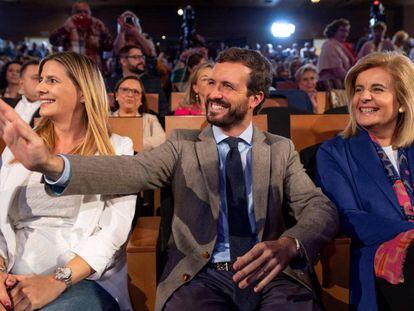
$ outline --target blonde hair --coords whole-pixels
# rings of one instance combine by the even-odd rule
[[[414,81],[414,65],[407,57],[395,52],[388,52],[386,53],[372,53],[363,58],[354,66],[349,71],[345,79],[345,86],[348,99],[348,105],[350,116],[350,120],[346,128],[341,134],[346,139],[358,134],[359,130],[354,111],[352,108],[352,99],[355,93],[355,83],[359,74],[371,68],[381,68],[385,70],[391,75],[395,88],[397,101],[402,109],[404,113],[399,113],[395,138],[392,145],[397,148],[410,146],[414,141],[414,89],[411,82]]]
[[[39,67],[39,75],[41,74],[44,66],[48,61],[55,61],[63,65],[70,79],[83,95],[85,111],[84,118],[84,125],[86,129],[86,133],[81,143],[72,150],[71,154],[87,155],[113,155],[115,152],[110,140],[111,133],[108,126],[109,108],[107,96],[104,81],[99,69],[95,63],[87,57],[73,52],[63,52],[50,55],[42,60]],[[42,118],[35,130],[35,131],[45,142],[48,147],[51,151],[55,149],[55,135],[53,122],[48,118]]]
[[[194,106],[194,104],[200,104],[198,103],[197,102],[196,93],[193,88],[193,87],[197,82],[198,78],[200,77],[201,71],[207,68],[213,69],[213,64],[210,62],[206,62],[196,66],[196,67],[190,76],[189,79],[187,88],[184,93],[183,101],[179,103],[179,107],[186,108],[190,108]]]

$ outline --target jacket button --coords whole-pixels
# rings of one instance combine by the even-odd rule
[[[190,275],[188,274],[183,274],[182,276],[182,280],[183,282],[187,282],[190,278]]]
[[[210,253],[206,251],[206,252],[201,253],[201,255],[203,258],[208,259],[210,258]]]

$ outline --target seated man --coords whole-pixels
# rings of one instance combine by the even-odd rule
[[[122,71],[120,75],[115,74],[109,79],[106,82],[108,93],[113,93],[116,84],[121,78],[129,76],[135,76],[140,79],[143,83],[146,93],[155,93],[159,94],[159,114],[164,117],[169,111],[168,103],[163,89],[162,88],[161,79],[155,67],[156,58],[151,58],[147,59],[140,48],[135,45],[125,45],[119,52],[119,61]]]
[[[32,128],[34,125],[34,120],[36,117],[40,117],[39,112],[40,103],[38,93],[36,90],[36,86],[38,85],[39,81],[39,77],[38,73],[39,67],[39,61],[28,61],[22,65],[20,73],[20,83],[22,94],[22,98],[17,104],[15,108],[16,112],[21,116],[21,118],[31,125]]]
[[[160,277],[157,291],[156,310],[181,310],[189,307],[193,310],[293,310],[321,310],[311,275],[314,260],[321,247],[336,235],[338,228],[336,208],[314,185],[304,171],[291,140],[257,130],[252,124],[253,110],[264,101],[271,81],[271,68],[269,62],[257,51],[231,47],[220,54],[209,81],[210,88],[206,103],[208,126],[203,130],[177,130],[166,143],[150,151],[140,153],[133,157],[81,157],[72,155],[54,156],[48,153],[41,139],[5,104],[0,104],[0,134],[20,162],[30,169],[39,171],[46,175],[48,180],[47,190],[52,194],[62,191],[64,195],[78,193],[127,194],[171,184],[174,196],[174,212],[171,237],[167,249],[167,260]],[[292,215],[297,223],[290,227]],[[51,189],[52,180],[58,181]]]

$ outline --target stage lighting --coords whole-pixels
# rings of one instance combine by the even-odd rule
[[[183,9],[182,10],[181,8],[177,10],[177,14],[180,16],[182,16],[184,12]]]
[[[291,24],[292,23],[280,22],[274,22],[271,27],[271,31],[274,37],[285,38],[290,37],[295,31],[295,25]]]

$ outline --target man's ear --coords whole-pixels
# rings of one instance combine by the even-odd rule
[[[251,109],[254,109],[264,100],[265,96],[264,92],[263,91],[259,91],[259,92],[253,95],[251,95],[250,106]]]
[[[125,66],[126,64],[126,59],[123,57],[122,57],[119,59],[120,61],[121,66]]]

